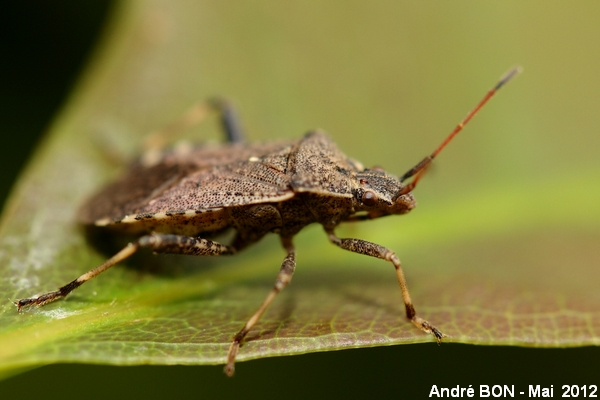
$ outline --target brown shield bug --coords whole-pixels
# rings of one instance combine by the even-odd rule
[[[417,315],[412,303],[399,259],[393,251],[380,245],[359,239],[337,237],[333,231],[341,222],[366,220],[393,214],[405,214],[416,206],[412,192],[434,158],[497,91],[519,72],[519,67],[507,72],[436,150],[399,178],[378,168],[368,169],[342,153],[327,135],[320,131],[309,132],[301,140],[251,144],[243,143],[243,136],[232,109],[226,102],[213,101],[211,105],[220,110],[229,143],[217,146],[199,146],[150,152],[132,164],[124,177],[102,190],[83,207],[80,213],[81,223],[115,235],[134,235],[136,239],[99,266],[56,290],[16,301],[17,310],[32,306],[40,306],[64,297],[84,283],[132,255],[140,248],[149,248],[157,253],[163,253],[213,256],[234,254],[257,241],[270,232],[277,233],[286,252],[274,285],[262,303],[234,338],[229,350],[225,371],[230,377],[233,373],[235,359],[242,341],[277,295],[291,280],[296,264],[292,238],[304,227],[312,223],[321,223],[333,244],[343,249],[389,261],[394,265],[405,307],[407,319],[423,331],[433,334],[438,343],[444,336],[441,331]],[[231,243],[224,244],[211,240],[224,230],[234,230],[235,236]],[[180,121],[180,128],[192,122],[198,112],[193,110]],[[410,183],[403,183],[413,177]]]

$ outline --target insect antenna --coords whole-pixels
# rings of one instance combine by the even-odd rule
[[[431,164],[433,160],[446,146],[463,128],[500,88],[508,82],[515,76],[522,71],[522,67],[514,67],[505,74],[498,82],[467,115],[432,153],[426,157],[404,174],[400,179],[403,183],[407,179],[414,176],[414,179],[397,193],[396,198],[413,190],[416,186],[418,182],[422,177],[427,169]]]

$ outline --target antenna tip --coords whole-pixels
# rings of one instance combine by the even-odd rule
[[[511,68],[508,72],[503,75],[497,84],[494,88],[496,90],[500,89],[502,86],[508,82],[514,77],[522,72],[523,68],[521,66],[518,66]]]

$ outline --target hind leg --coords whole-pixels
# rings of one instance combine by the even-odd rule
[[[213,98],[206,101],[198,103],[189,108],[186,112],[173,122],[149,134],[144,142],[144,146],[147,151],[159,151],[176,138],[180,136],[186,131],[203,122],[211,110],[217,111],[219,115],[226,142],[236,143],[244,141],[244,134],[239,119],[237,111],[230,101],[220,98]]]
[[[145,247],[152,249],[155,253],[182,254],[204,256],[232,255],[237,251],[234,247],[221,244],[212,240],[177,235],[163,234],[153,234],[142,237],[128,245],[112,257],[99,266],[89,271],[55,291],[45,293],[28,298],[18,300],[14,303],[19,311],[24,308],[43,305],[65,297],[74,290],[86,282],[131,256],[139,249]]]

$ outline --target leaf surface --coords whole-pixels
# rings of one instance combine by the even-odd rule
[[[262,38],[257,25],[245,26],[245,11],[264,21],[271,17],[262,10],[238,10],[232,15],[210,3],[188,5],[151,1],[122,4],[90,68],[23,175],[4,213],[0,233],[0,292],[12,300],[55,289],[101,263],[106,258],[89,247],[75,220],[76,210],[86,198],[117,173],[106,154],[107,147],[129,156],[139,147],[144,134],[176,117],[193,102],[222,92],[244,104],[258,104],[257,88],[270,87],[264,108],[273,112],[262,116],[257,105],[247,111],[251,137],[260,139],[266,130],[298,138],[313,122],[298,109],[310,110],[322,96],[317,91],[299,96],[304,74],[314,87],[327,86],[331,78],[308,62],[295,73],[291,65],[274,65],[275,74],[248,82],[246,78],[277,58],[265,41],[280,50],[289,45],[306,46],[316,39],[309,35],[304,42],[281,26],[284,40],[272,32]],[[534,180],[514,179],[508,188],[502,174],[491,171],[489,182],[454,188],[441,181],[435,170],[420,185],[422,204],[409,215],[340,227],[338,236],[363,238],[395,249],[403,263],[417,311],[449,336],[444,341],[493,345],[506,344],[543,347],[597,345],[600,340],[600,293],[597,289],[600,189],[587,185],[600,179],[598,172],[565,171],[563,176],[541,176]],[[78,289],[67,300],[19,314],[8,300],[0,308],[0,373],[6,375],[24,368],[58,362],[79,362],[117,364],[223,364],[231,339],[266,296],[273,283],[284,254],[275,236],[232,258],[194,259],[173,256],[141,257],[109,271]],[[392,264],[344,252],[329,244],[321,228],[313,225],[297,236],[298,266],[293,282],[277,299],[248,336],[237,360],[348,348],[434,341],[404,320],[402,303]],[[361,142],[367,158],[387,142],[331,134],[348,154],[361,160]],[[190,134],[195,137],[219,137],[212,119]],[[349,121],[343,129],[369,132],[370,121]],[[382,164],[401,169],[395,154],[380,153]],[[340,96],[341,106],[352,110],[355,100]],[[445,191],[436,196],[424,186],[439,184]],[[284,98],[286,120],[275,111]],[[460,152],[463,159],[475,158],[477,150]],[[158,272],[149,271],[146,264],[158,265]],[[403,153],[416,162],[421,157]],[[512,96],[507,87],[500,96]]]

